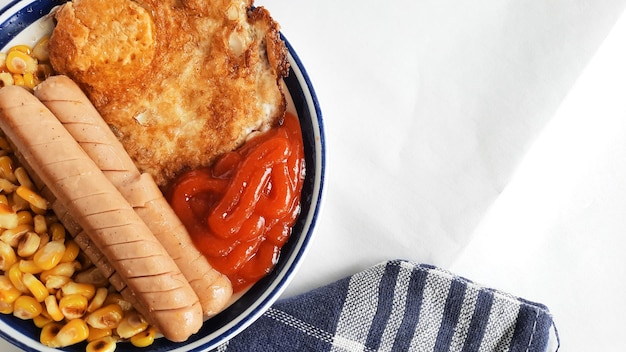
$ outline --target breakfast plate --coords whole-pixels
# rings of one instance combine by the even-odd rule
[[[322,115],[312,84],[300,60],[291,44],[283,37],[288,49],[288,58],[291,68],[288,76],[284,80],[285,91],[288,103],[288,110],[298,116],[301,126],[305,152],[306,174],[302,194],[302,209],[289,240],[283,247],[279,261],[273,271],[254,285],[241,297],[221,313],[205,322],[200,331],[183,343],[175,343],[163,338],[158,339],[149,347],[149,351],[203,351],[211,349],[233,337],[251,324],[265,312],[279,297],[296,273],[304,258],[313,235],[323,199],[325,168],[325,145]],[[48,15],[55,6],[61,5],[64,1],[56,0],[27,0],[25,1],[0,1],[0,51],[4,51],[16,44],[34,45],[40,38],[51,31],[54,25],[53,19]],[[39,329],[29,320],[22,320],[11,315],[0,314],[0,336],[19,348],[28,351],[55,351],[39,343]],[[119,343],[116,351],[135,351],[140,350],[127,343]],[[62,349],[68,351],[85,351],[85,343]]]

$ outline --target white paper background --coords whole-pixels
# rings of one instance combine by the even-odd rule
[[[625,279],[626,183],[626,21],[626,0],[569,0],[535,1],[514,0],[436,1],[420,0],[392,1],[318,1],[266,0],[255,3],[269,8],[306,67],[320,100],[326,126],[328,168],[325,206],[307,258],[285,295],[294,295],[331,282],[384,260],[400,258],[438,265],[476,281],[548,305],[558,326],[564,351],[615,351],[623,349]],[[16,351],[0,340],[0,350]]]

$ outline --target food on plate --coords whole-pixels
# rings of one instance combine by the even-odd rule
[[[252,7],[252,0],[240,1],[76,0],[61,7],[55,14],[57,23],[49,42],[50,60],[56,72],[67,75],[78,83],[113,130],[141,172],[150,173],[159,186],[164,186],[182,172],[210,165],[216,157],[241,145],[252,131],[268,129],[283,117],[286,105],[281,83],[288,70],[285,46],[279,35],[278,25],[263,7]]]
[[[50,190],[58,201],[65,205],[74,220],[86,233],[99,250],[103,253],[122,280],[126,287],[116,287],[121,293],[136,297],[135,308],[167,338],[174,341],[183,341],[199,330],[203,322],[203,313],[197,296],[173,260],[126,200],[105,176],[53,114],[33,95],[21,87],[10,86],[0,89],[0,128],[14,145],[24,163]]]
[[[230,300],[232,293],[231,283],[226,276],[212,268],[207,259],[194,245],[184,225],[176,215],[149,174],[140,173],[118,140],[85,95],[75,83],[66,76],[57,75],[49,78],[35,88],[34,95],[42,101],[58,119],[105,175],[131,205],[172,257],[198,296],[205,316],[213,316],[222,310]]]
[[[32,47],[25,45],[15,45],[5,52],[0,53],[0,88],[4,86],[15,85],[22,86],[31,89],[46,78],[52,74],[52,67],[50,66],[48,52],[48,37],[46,36],[40,40]]]
[[[173,208],[187,227],[196,245],[215,268],[229,277],[236,292],[243,289],[268,274],[277,262],[281,248],[291,234],[292,227],[300,211],[300,196],[305,173],[304,154],[300,125],[296,115],[287,113],[282,124],[266,132],[253,137],[240,149],[224,154],[211,168],[199,169],[183,174],[168,191],[168,197]]]

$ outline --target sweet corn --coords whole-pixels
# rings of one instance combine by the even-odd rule
[[[53,268],[48,270],[44,270],[40,275],[40,279],[44,282],[47,282],[49,276],[61,276],[72,277],[79,266],[79,262],[73,261],[75,262],[60,263]]]
[[[13,183],[17,183],[17,179],[14,173],[14,169],[13,162],[11,158],[11,157],[5,155],[0,157],[0,178],[4,178]]]
[[[32,231],[32,227],[26,223],[21,225],[17,225],[12,228],[8,228],[0,234],[0,240],[8,244],[13,248],[17,248],[21,239],[23,235],[29,231]],[[16,218],[16,224],[17,222],[17,215],[15,212]],[[0,204],[0,208],[2,208],[3,204]]]
[[[0,191],[3,191],[7,193],[11,193],[15,191],[16,190],[18,186],[8,180],[4,178],[0,178]]]
[[[28,55],[31,55],[32,50],[31,50],[30,46],[23,44],[19,44],[11,47],[7,52],[9,53],[12,51],[19,51]]]
[[[88,343],[86,348],[86,352],[111,352],[115,351],[117,342],[116,339],[110,336],[107,336],[94,340]]]
[[[102,307],[106,298],[108,294],[108,289],[105,287],[100,287],[96,290],[96,294],[90,302],[87,308],[87,312],[91,313],[98,309]]]
[[[8,71],[14,74],[23,74],[26,72],[35,72],[37,68],[37,60],[28,54],[18,50],[10,50],[7,54],[6,62],[6,66]]]
[[[53,344],[56,337],[60,331],[63,325],[55,322],[51,322],[45,325],[44,325],[41,331],[40,336],[40,342],[44,345],[51,347],[57,347]]]
[[[16,213],[12,208],[12,207],[4,203],[0,203],[0,228],[9,229],[13,229],[19,225],[18,221],[18,217]],[[1,184],[3,179],[0,179],[0,188],[2,188]],[[3,180],[7,182],[9,181]]]
[[[58,265],[65,251],[65,244],[61,241],[50,241],[42,247],[34,254],[33,258],[34,262],[44,270],[49,270]]]
[[[17,257],[13,248],[8,244],[3,241],[0,241],[0,270],[7,271],[11,266],[17,262]]]
[[[23,74],[17,73],[13,73],[14,84],[17,86],[24,86],[24,81]]]
[[[33,318],[33,321],[36,327],[37,326],[38,328],[42,328],[49,323],[53,321],[52,320],[42,314],[39,315]]]
[[[27,210],[32,212],[32,210],[30,204],[24,199],[19,196],[15,191],[19,186],[15,186],[14,189],[9,195],[10,204],[12,209],[16,212],[23,210]]]
[[[58,322],[63,320],[65,317],[58,304],[58,302],[55,296],[54,295],[50,295],[45,298],[44,303],[46,310],[46,311],[51,319]]]
[[[35,298],[30,296],[22,295],[15,300],[13,310],[13,315],[21,319],[26,320],[32,319],[42,313],[43,308],[40,302],[38,302]]]
[[[48,61],[49,59],[49,52],[48,48],[49,38],[48,36],[45,36],[37,42],[34,46],[32,50],[32,56],[41,62],[44,61]]]
[[[89,330],[89,335],[87,339],[88,343],[104,337],[111,336],[112,336],[114,330],[110,329],[101,329],[90,327]]]
[[[39,302],[43,302],[46,297],[47,297],[49,293],[47,289],[43,283],[31,273],[24,273],[22,280],[24,284],[28,289],[35,299]]]
[[[18,218],[18,225],[33,225],[33,217],[31,212],[23,210],[16,213]]]
[[[8,276],[10,280],[14,287],[23,293],[29,293],[28,288],[24,285],[23,280],[23,273],[19,268],[19,263],[15,263],[9,268],[8,272]]]
[[[64,253],[60,261],[62,263],[68,262],[72,262],[77,259],[79,252],[80,254],[80,248],[76,242],[72,240],[70,240],[65,242],[65,246],[66,248]]]
[[[9,72],[0,72],[0,87],[11,86],[15,84],[12,74]]]
[[[117,328],[124,315],[124,314],[120,306],[116,304],[110,304],[99,309],[89,314],[84,320],[92,327],[102,329],[108,328],[111,329]]]
[[[63,285],[67,284],[71,279],[71,278],[67,276],[57,275],[50,275],[46,277],[45,285],[48,290],[51,291],[60,289]]]
[[[67,319],[76,319],[80,318],[84,315],[87,310],[88,302],[87,298],[79,294],[71,294],[69,295],[65,295],[58,301],[59,308],[63,314]]]
[[[56,335],[48,346],[51,347],[57,348],[69,346],[86,340],[89,334],[89,329],[86,323],[81,319],[72,319],[62,326]]]
[[[16,299],[22,295],[22,292],[15,287],[7,276],[3,275],[0,278],[0,303],[12,304]],[[8,313],[12,313],[12,310]]]
[[[42,272],[42,270],[39,266],[35,264],[33,260],[27,260],[23,259],[19,261],[19,270],[23,273],[38,274]]]
[[[48,231],[48,227],[47,225],[45,216],[39,214],[35,214],[37,215],[32,216],[33,224],[33,229],[36,233],[40,235],[47,232]]]
[[[96,289],[94,285],[86,283],[79,283],[71,281],[64,285],[61,289],[64,295],[73,295],[75,294],[84,296],[85,298],[89,300],[93,298],[96,292]]]
[[[49,227],[49,231],[51,235],[51,239],[56,241],[57,240],[65,240],[66,232],[66,231],[63,225],[57,222],[56,223],[52,223]]]
[[[36,193],[32,190],[20,184],[15,191],[21,198],[25,200],[33,206],[39,209],[47,209],[48,205],[47,206],[47,201],[43,197]]]
[[[9,206],[9,204],[7,196],[4,194],[0,194],[0,204],[3,204]]]
[[[88,283],[93,285],[96,287],[107,287],[109,284],[108,278],[106,277],[98,267],[94,266],[80,272],[74,276],[74,281],[78,283]]]
[[[22,257],[28,257],[32,255],[39,249],[40,241],[41,239],[39,235],[31,231],[29,231],[24,234],[20,240],[18,245],[17,254]]]
[[[148,324],[143,317],[134,311],[130,311],[132,312],[127,312],[123,318],[120,322],[116,330],[117,334],[122,338],[127,339],[147,329],[148,328]]]
[[[117,304],[124,311],[128,311],[132,309],[133,308],[131,304],[127,301],[117,292],[110,292],[107,297],[104,303],[104,307],[105,306],[112,304]]]
[[[0,148],[1,150],[9,152],[13,150],[12,149],[10,144],[5,136],[0,136]]]
[[[38,82],[34,73],[35,71],[36,73],[36,68],[34,72],[27,72],[22,75],[23,81],[23,86],[32,90],[37,84]]]
[[[26,170],[21,166],[19,166],[15,168],[14,173],[15,176],[17,181],[20,185],[24,186],[30,189],[35,189],[31,179],[30,178]]]
[[[0,313],[3,314],[12,314],[13,312],[13,303],[7,303],[0,300]]]
[[[153,344],[156,334],[156,327],[150,326],[145,330],[131,337],[130,341],[133,346],[141,348],[149,346]]]

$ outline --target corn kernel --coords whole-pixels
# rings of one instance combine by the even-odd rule
[[[10,144],[5,136],[0,136],[0,149],[6,151],[12,151],[12,148]]]
[[[80,252],[80,248],[77,243],[71,240],[69,241],[65,241],[65,252],[63,253],[63,257],[61,257],[61,263],[69,263],[75,261],[77,257],[78,259],[78,255]]]
[[[48,270],[45,270],[41,273],[40,278],[43,282],[47,282],[48,276],[63,276],[72,277],[79,266],[79,262],[73,261],[75,262],[60,263],[53,268]]]
[[[47,289],[44,284],[31,273],[24,273],[22,281],[36,300],[39,302],[43,302],[46,297],[47,297],[49,293]]]
[[[55,322],[51,322],[43,326],[40,335],[40,342],[44,345],[51,347],[55,346],[53,341],[54,341],[61,328],[63,325]]]
[[[32,230],[32,226],[25,224],[21,225],[17,225],[12,228],[8,228],[0,234],[0,240],[8,244],[13,248],[17,248],[22,237],[27,232]],[[16,224],[17,222],[17,215],[15,212],[16,218]],[[0,203],[0,208],[4,207]]]
[[[88,343],[98,339],[109,336],[112,336],[113,332],[112,329],[99,329],[91,327],[89,329],[89,335],[87,339]]]
[[[84,315],[87,310],[88,302],[87,298],[81,295],[77,294],[72,294],[68,295],[64,295],[58,302],[59,308],[63,314],[67,319],[75,319],[80,318]]]
[[[7,271],[11,266],[17,262],[17,257],[13,248],[8,244],[3,241],[0,241],[0,270]]]
[[[84,320],[92,327],[102,329],[108,328],[111,329],[117,328],[124,315],[124,314],[120,306],[116,304],[110,304],[99,309],[89,314]]]
[[[107,287],[109,284],[108,278],[106,277],[98,267],[94,266],[80,272],[73,277],[74,281],[78,283],[88,283],[93,285],[96,287]]]
[[[18,44],[20,45],[15,45],[10,48],[9,49],[7,52],[16,51],[16,50],[26,54],[29,55],[31,55],[31,49],[28,45],[22,44]]]
[[[46,287],[49,291],[61,289],[62,286],[68,283],[71,279],[70,277],[61,275],[49,275],[46,277],[45,284]]]
[[[45,216],[38,214],[37,214],[32,217],[33,221],[33,228],[36,233],[40,235],[47,232],[48,231],[48,227],[47,225]]]
[[[28,288],[24,285],[23,280],[23,273],[19,268],[19,263],[15,263],[9,268],[8,272],[8,276],[10,280],[14,287],[23,293],[29,293]]]
[[[12,159],[8,156],[1,156],[0,159],[0,178],[4,178],[13,183],[17,183],[17,179],[14,173],[14,168]]]
[[[106,298],[108,294],[108,289],[105,287],[100,287],[96,290],[96,294],[90,302],[86,310],[90,313],[102,307]]]
[[[11,304],[19,297],[22,295],[22,292],[15,287],[7,276],[3,275],[0,278],[0,302],[4,303]],[[10,312],[12,314],[12,308]]]
[[[71,295],[76,294],[84,296],[85,298],[89,300],[93,298],[96,292],[96,289],[94,285],[86,283],[79,283],[71,281],[64,285],[61,289],[64,295]]]
[[[65,244],[61,241],[50,241],[36,252],[33,257],[34,262],[44,270],[49,270],[53,268],[59,264],[62,257],[65,251]]]
[[[120,322],[116,330],[117,334],[123,339],[127,339],[147,329],[148,325],[144,318],[134,311],[126,313],[124,317]]]
[[[23,210],[27,210],[32,212],[32,210],[30,204],[25,200],[18,195],[15,191],[19,186],[15,186],[13,192],[9,195],[10,197],[9,202],[14,212],[17,212]]]
[[[38,328],[42,328],[49,323],[53,321],[52,320],[42,314],[39,315],[33,318],[33,321],[36,327],[37,326]]]
[[[80,248],[76,242],[72,240],[70,240],[65,242],[66,249],[60,262],[62,263],[67,262],[72,262],[77,259],[79,252],[80,254]]]
[[[18,50],[8,51],[6,61],[6,66],[9,71],[14,74],[22,74],[26,72],[35,72],[37,68],[37,60],[29,55],[25,53]]]
[[[23,79],[23,86],[27,88],[32,89],[36,86],[38,82],[33,72],[27,72],[22,75]]]
[[[24,257],[28,257],[34,254],[39,248],[41,237],[34,232],[28,230],[22,237],[19,242],[17,252],[19,256]]]
[[[45,36],[37,42],[34,46],[32,50],[32,56],[36,58],[36,59],[41,62],[50,60],[49,59],[49,52],[48,48],[49,38],[48,36]]]
[[[24,79],[22,74],[18,73],[13,73],[12,78],[13,76],[14,84],[14,85],[19,86],[24,86]]]
[[[25,200],[33,206],[39,209],[43,209],[44,210],[48,208],[47,201],[43,197],[36,193],[31,189],[21,185],[20,184],[15,191],[21,198]]]
[[[42,270],[39,266],[35,264],[33,260],[27,260],[23,259],[19,261],[19,270],[23,273],[38,274],[42,272]]]
[[[4,191],[6,193],[11,193],[13,192],[19,187],[10,181],[4,178],[0,178],[0,191]]]
[[[0,301],[0,314],[12,314],[13,312],[13,303],[2,302],[4,301],[0,300]]]
[[[153,344],[156,334],[156,327],[150,326],[149,328],[131,337],[130,341],[133,346],[141,348],[149,346]]]
[[[81,342],[86,340],[89,334],[89,329],[86,323],[81,319],[74,319],[69,321],[59,329],[56,335],[48,346],[56,348],[65,347]]]
[[[9,206],[9,204],[7,196],[4,194],[0,194],[0,204],[3,204]]]
[[[18,217],[16,213],[12,208],[12,207],[6,204],[0,203],[0,228],[8,229],[12,229],[18,226]],[[2,188],[2,181],[7,181],[3,179],[0,179],[0,188]],[[8,243],[10,242],[4,241]],[[5,230],[8,231],[10,230]]]
[[[56,222],[49,225],[49,231],[52,240],[65,240],[66,235],[66,231],[64,226],[60,223]]]
[[[13,315],[19,318],[24,320],[28,320],[32,319],[41,313],[43,309],[42,305],[35,298],[30,296],[22,295],[15,300],[13,310]]]
[[[124,311],[128,311],[132,309],[133,308],[131,303],[127,301],[122,297],[120,293],[116,292],[110,292],[105,300],[104,305],[105,306],[112,304],[116,304]]]
[[[14,174],[19,185],[25,186],[26,187],[30,189],[35,189],[31,179],[30,178],[26,170],[21,166],[17,166],[14,171]]]
[[[110,336],[106,336],[89,342],[86,348],[86,352],[111,352],[115,351],[117,342],[116,339]]]
[[[45,298],[44,302],[46,309],[46,311],[51,319],[58,322],[59,321],[63,320],[65,317],[59,306],[59,304],[55,296],[53,295],[49,295],[49,296]]]
[[[33,225],[33,217],[31,212],[23,210],[16,213],[18,218],[18,225]]]

